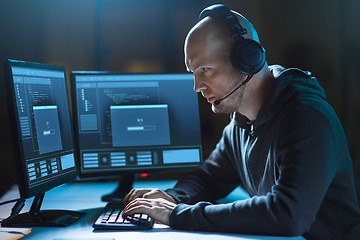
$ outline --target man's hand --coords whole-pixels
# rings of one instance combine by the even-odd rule
[[[128,215],[132,215],[136,213],[143,213],[148,215],[154,220],[163,224],[169,225],[170,223],[170,215],[172,210],[177,204],[166,200],[162,198],[136,198],[136,199],[132,201],[128,204],[126,206],[123,213],[124,217]]]
[[[124,216],[131,215],[138,213],[144,213],[148,215],[156,221],[164,224],[169,225],[170,221],[170,214],[172,210],[177,204],[173,197],[159,189],[149,188],[142,188],[140,189],[133,189],[124,197],[123,204],[127,206],[124,209]]]
[[[123,201],[123,204],[126,205],[137,198],[154,199],[161,198],[170,202],[176,204],[176,202],[173,197],[159,189],[149,188],[141,188],[139,189],[132,189],[125,197]]]

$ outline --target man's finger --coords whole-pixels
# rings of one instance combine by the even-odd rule
[[[152,190],[148,189],[133,189],[128,193],[130,194],[127,194],[123,201],[124,204],[127,204],[137,198],[141,198],[144,194]]]

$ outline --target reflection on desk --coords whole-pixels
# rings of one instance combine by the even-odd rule
[[[42,209],[56,209],[79,210],[87,213],[77,222],[67,227],[61,228],[0,228],[0,239],[33,239],[39,240],[43,239],[70,240],[87,240],[91,239],[98,240],[137,239],[147,240],[148,239],[160,240],[164,239],[168,240],[187,239],[195,240],[199,239],[214,240],[220,239],[224,240],[237,239],[235,240],[248,239],[294,239],[292,240],[304,239],[301,237],[284,237],[262,236],[219,233],[195,232],[182,231],[174,230],[165,225],[159,224],[155,224],[154,229],[142,231],[94,231],[92,225],[106,203],[101,201],[101,195],[109,193],[117,187],[117,182],[74,182],[57,187],[46,193],[43,203]],[[174,186],[175,181],[141,181],[133,183],[135,188],[154,187],[164,190]],[[237,187],[229,196],[219,201],[223,203],[248,198],[247,193]],[[13,186],[0,200],[2,202],[20,197],[17,186]],[[9,216],[13,204],[0,206],[0,218],[3,219]],[[33,198],[29,198],[22,212],[29,211]]]

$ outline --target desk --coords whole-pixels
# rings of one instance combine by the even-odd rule
[[[304,239],[301,237],[280,237],[228,234],[197,232],[191,232],[174,230],[164,225],[159,224],[155,224],[154,229],[149,231],[128,231],[106,232],[93,232],[92,225],[101,210],[106,204],[100,200],[101,195],[109,193],[115,189],[118,184],[114,182],[76,182],[62,185],[47,192],[42,205],[42,209],[56,209],[79,210],[87,213],[80,220],[72,224],[67,227],[61,228],[40,227],[36,228],[0,228],[0,239],[30,239],[39,240],[43,239],[50,240],[92,240],[111,240],[130,239],[179,240],[189,239],[193,240],[202,239],[210,240],[251,239],[294,239],[292,240]],[[156,187],[164,190],[174,185],[175,181],[140,181],[134,183],[134,187],[138,188],[145,187]],[[221,202],[227,202],[248,197],[241,189],[237,189],[226,198],[221,200]],[[13,186],[0,200],[0,202],[17,198],[19,197],[17,186]],[[0,206],[0,219],[8,217],[13,204]],[[22,212],[29,211],[33,198],[29,198]]]

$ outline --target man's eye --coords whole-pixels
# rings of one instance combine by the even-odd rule
[[[208,67],[203,67],[202,70],[204,72],[208,71]]]

